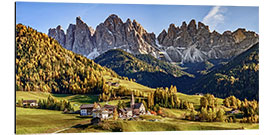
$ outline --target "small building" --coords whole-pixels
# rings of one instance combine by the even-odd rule
[[[195,95],[201,96],[205,96],[204,95],[203,93],[195,93]]]
[[[106,105],[103,106],[104,109],[108,110],[108,114],[111,115],[112,115],[115,108],[118,108],[115,106],[106,104]]]
[[[113,82],[106,82],[106,85],[107,83],[110,87],[112,83]]]
[[[88,115],[92,115],[93,108],[94,109],[100,109],[100,104],[95,104],[97,105],[93,104],[82,104],[80,107],[80,115],[84,116]]]
[[[152,115],[150,111],[148,111],[147,110],[146,115]]]
[[[101,119],[108,119],[109,117],[109,112],[107,110],[103,110],[101,113]]]
[[[118,87],[119,85],[119,83],[117,82],[113,82],[115,83],[111,83],[111,87],[112,86]]]
[[[146,111],[144,106],[143,103],[135,103],[133,107],[133,115],[142,115],[146,114]]]
[[[109,117],[109,113],[107,109],[103,108],[101,109],[97,109],[93,110],[92,114],[93,118],[95,118],[108,119]]]
[[[38,104],[36,100],[23,100],[23,106],[28,106],[33,107],[38,106]]]
[[[119,112],[119,117],[122,118],[129,118],[133,116],[133,112],[131,108],[126,108],[122,109],[119,109],[118,114]]]
[[[227,115],[232,114],[236,114],[240,113],[240,110],[236,109],[232,109],[231,111],[227,111],[226,114]]]
[[[111,82],[109,81],[104,83],[110,86],[113,86],[118,87],[119,85],[119,83],[117,82]]]

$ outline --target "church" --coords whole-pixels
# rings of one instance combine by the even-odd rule
[[[143,103],[135,103],[135,101],[133,93],[132,93],[130,105],[130,107],[132,110],[133,116],[137,115],[135,116],[143,115],[147,112],[146,111],[144,104],[143,106]]]

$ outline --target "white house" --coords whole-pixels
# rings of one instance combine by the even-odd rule
[[[133,107],[133,115],[142,115],[146,114],[146,111],[144,106],[143,103],[135,103]]]
[[[38,104],[36,100],[23,100],[23,106],[30,106],[31,107],[38,106]]]
[[[82,104],[80,107],[80,115],[82,116],[91,115],[93,110],[96,109],[100,109],[100,105],[98,104]]]
[[[99,118],[104,119],[108,119],[109,115],[109,114],[108,110],[104,109],[99,109],[97,110],[93,110],[92,114],[93,118]]]

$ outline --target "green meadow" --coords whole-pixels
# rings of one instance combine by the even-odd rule
[[[162,108],[163,114],[167,117],[155,116],[143,116],[138,120],[133,120],[131,121],[118,119],[117,121],[109,120],[104,121],[101,125],[90,125],[91,118],[80,118],[78,114],[64,114],[60,111],[49,110],[39,109],[32,109],[28,108],[16,107],[16,134],[43,133],[53,133],[59,130],[61,133],[82,132],[105,132],[124,131],[128,132],[143,131],[170,131],[203,130],[223,130],[246,129],[259,129],[259,124],[240,123],[212,122],[199,122],[184,120],[182,119],[186,113],[189,113],[189,111],[185,110]],[[77,109],[78,111],[80,104],[93,103],[97,101],[98,97],[97,95],[80,95],[58,94],[52,94],[53,97],[59,100],[65,99],[71,102],[76,111]],[[16,91],[16,101],[23,99],[27,100],[34,99],[36,100],[41,99],[46,99],[50,93],[34,92],[28,92]],[[193,102],[195,106],[199,104],[200,96],[194,95],[187,95],[179,93],[179,98]],[[117,100],[106,102],[109,104],[115,105],[119,102]],[[99,103],[102,105],[107,104],[104,102]],[[223,99],[218,99],[219,104]],[[126,103],[130,100],[125,99]],[[159,121],[150,121],[156,119]]]

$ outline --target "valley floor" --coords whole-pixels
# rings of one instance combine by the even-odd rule
[[[193,121],[183,120],[182,117],[187,111],[183,110],[173,109],[168,109],[164,108],[163,110],[167,117],[155,116],[142,116],[137,120],[123,120],[119,119],[115,121],[113,120],[104,120],[101,124],[97,125],[90,125],[91,118],[80,118],[78,114],[64,114],[60,111],[47,110],[39,109],[32,109],[28,108],[16,107],[16,134],[43,133],[72,133],[95,132],[125,132],[148,131],[178,131],[201,130],[223,130],[246,129],[259,129],[259,124],[236,123],[214,122],[197,122]],[[58,99],[66,99],[70,101],[77,110],[81,104],[86,103],[90,103],[96,101],[96,96],[76,95],[54,94],[52,95]],[[49,93],[25,92],[16,92],[16,100],[22,99],[45,99]],[[108,104],[117,104],[117,101],[112,101]]]

